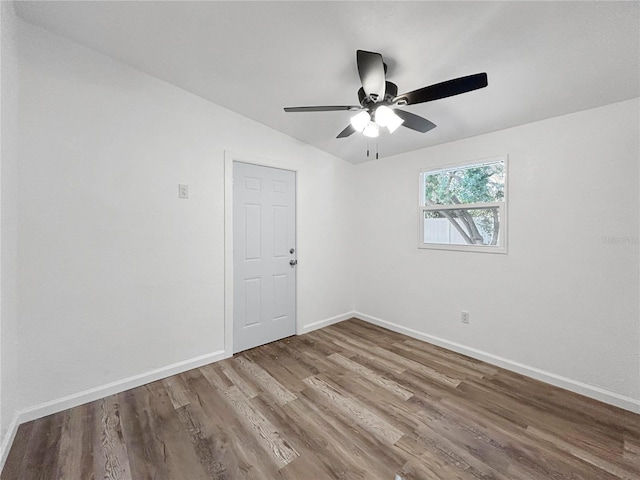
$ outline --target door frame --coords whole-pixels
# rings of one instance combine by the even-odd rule
[[[300,260],[300,252],[298,239],[299,199],[298,185],[300,172],[298,166],[289,161],[278,161],[261,158],[251,155],[242,155],[225,149],[224,154],[224,348],[225,354],[229,357],[233,355],[234,276],[234,261],[233,252],[234,248],[233,227],[233,165],[235,161],[256,165],[292,171],[295,173],[295,216],[296,258]],[[299,313],[298,290],[299,266],[296,266],[295,305],[295,334],[299,335]]]

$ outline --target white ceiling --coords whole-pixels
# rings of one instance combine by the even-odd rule
[[[15,9],[21,18],[70,38],[154,76],[353,163],[365,162],[366,140],[359,133],[345,139],[334,138],[349,122],[350,112],[283,113],[284,106],[357,104],[358,75],[354,58],[357,49],[380,52],[388,65],[387,78],[404,92],[460,76],[483,72],[488,73],[489,87],[466,94],[405,108],[432,121],[439,126],[425,135],[405,128],[379,138],[380,156],[387,156],[640,96],[640,2],[628,2],[334,2],[188,2],[184,1],[118,2],[77,1],[73,2],[18,2]]]

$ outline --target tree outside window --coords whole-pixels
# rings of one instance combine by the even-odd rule
[[[420,209],[420,248],[441,248],[498,253],[506,253],[506,156],[500,158],[459,166],[421,172],[420,179],[422,202]]]

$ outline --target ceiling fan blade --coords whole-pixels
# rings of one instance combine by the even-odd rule
[[[338,134],[336,138],[345,138],[351,135],[356,131],[350,123],[345,129]]]
[[[422,117],[409,112],[397,109],[393,109],[394,113],[404,120],[403,126],[420,132],[425,133],[431,130],[437,126],[430,121]]]
[[[440,99],[464,93],[486,87],[488,84],[487,73],[479,73],[477,74],[461,77],[443,82],[402,94],[394,98],[394,102],[399,102],[399,104],[404,104],[411,105]]]
[[[384,99],[386,86],[385,72],[384,63],[382,57],[379,53],[357,50],[357,65],[358,71],[364,92],[374,101],[380,101]]]
[[[286,112],[312,112],[335,111],[355,111],[363,109],[361,106],[305,106],[303,107],[285,107],[284,110]]]

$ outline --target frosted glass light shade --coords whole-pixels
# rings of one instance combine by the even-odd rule
[[[365,136],[373,138],[378,137],[379,133],[379,126],[377,123],[370,121],[367,125],[362,132]]]
[[[369,115],[368,111],[363,111],[353,116],[350,120],[351,124],[354,129],[359,132],[363,132],[363,131],[371,121],[370,115]]]
[[[392,109],[384,105],[377,108],[375,112],[375,120],[380,126],[387,127],[392,134],[404,121],[404,120],[397,115],[395,113]]]
[[[389,129],[390,133],[393,133],[397,128],[403,124],[404,120],[396,115],[397,114],[393,114],[393,118],[389,121],[388,120],[387,128]]]

